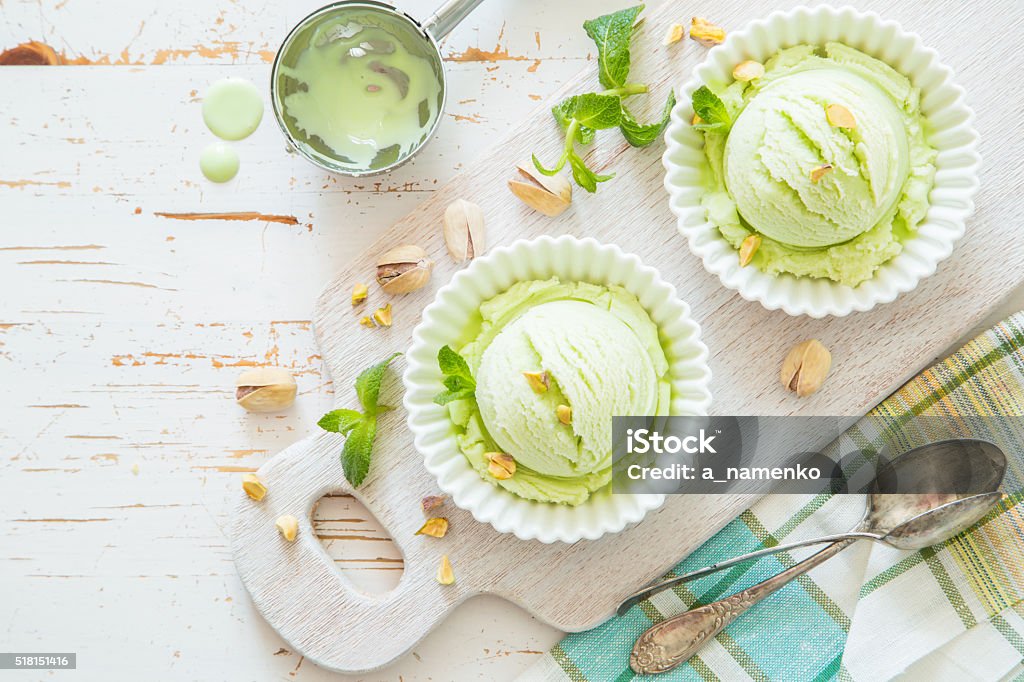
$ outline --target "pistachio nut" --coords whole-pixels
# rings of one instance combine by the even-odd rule
[[[411,292],[426,285],[430,279],[433,263],[421,247],[414,245],[401,245],[390,250],[379,259],[377,265],[377,281],[385,292],[389,294],[399,294]]]
[[[354,307],[368,298],[368,287],[363,283],[358,283],[353,286],[353,291],[351,295],[351,303]]]
[[[821,180],[824,176],[833,171],[833,166],[830,164],[823,164],[812,169],[810,173],[810,178],[813,184]]]
[[[249,412],[275,412],[285,410],[293,404],[296,396],[297,388],[296,382],[289,371],[280,367],[256,367],[243,372],[236,381],[236,402]]]
[[[749,234],[743,241],[740,246],[739,253],[739,262],[741,267],[745,267],[749,265],[760,246],[762,242],[760,235],[754,234]]]
[[[445,497],[438,495],[433,495],[422,498],[421,502],[421,506],[424,513],[428,513],[433,510],[442,506],[445,501]]]
[[[663,46],[667,46],[679,42],[683,37],[685,30],[682,24],[674,23],[669,26],[665,36],[662,42]]]
[[[856,119],[850,110],[839,104],[831,104],[826,107],[826,117],[828,122],[831,126],[849,129],[856,129]]]
[[[437,582],[443,585],[452,585],[455,581],[455,577],[448,555],[442,555],[440,564],[436,576]]]
[[[426,535],[437,538],[443,538],[446,534],[448,529],[449,523],[447,519],[442,517],[435,517],[433,518],[428,518],[422,526],[416,533],[416,535]]]
[[[516,472],[516,463],[513,457],[509,454],[497,452],[492,452],[485,455],[489,461],[488,468],[488,472],[495,478],[501,480],[506,480],[511,478]]]
[[[451,203],[445,210],[443,225],[443,232],[445,241],[450,254],[456,262],[471,260],[485,251],[484,220],[482,209],[473,203],[460,199]]]
[[[572,418],[572,408],[566,405],[562,404],[557,406],[556,411],[557,420],[564,425],[568,425],[571,424]]]
[[[289,542],[294,542],[297,536],[298,528],[298,521],[296,517],[292,515],[282,515],[276,520],[275,524],[283,538]]]
[[[528,206],[550,217],[558,216],[568,208],[572,200],[572,190],[569,182],[563,175],[545,176],[531,166],[521,165],[517,167],[523,179],[519,180],[509,180],[508,185],[511,192]]]
[[[267,487],[259,478],[255,473],[247,473],[242,476],[242,487],[246,494],[252,499],[258,501],[262,501],[266,495],[267,491]]]
[[[393,319],[392,310],[392,304],[388,303],[383,307],[376,310],[373,314],[373,320],[379,327],[391,327]]]
[[[831,364],[831,354],[818,339],[811,339],[798,344],[792,348],[783,362],[780,377],[781,381],[787,390],[796,392],[799,397],[807,397],[819,390],[829,372]]]
[[[711,46],[724,42],[726,35],[724,29],[700,17],[692,17],[689,33],[690,37],[695,40],[706,46]]]
[[[759,62],[751,60],[747,60],[738,64],[732,71],[733,78],[738,81],[747,82],[761,78],[765,73],[765,67]]]
[[[543,394],[548,390],[550,383],[550,375],[545,371],[541,371],[537,372],[523,372],[523,375],[534,392],[539,394]]]

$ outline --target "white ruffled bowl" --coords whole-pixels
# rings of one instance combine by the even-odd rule
[[[980,157],[976,150],[977,134],[973,127],[973,112],[964,104],[964,90],[953,82],[954,72],[940,62],[936,51],[923,45],[918,35],[904,31],[897,23],[881,19],[877,14],[823,6],[774,13],[731,34],[695,69],[693,78],[682,87],[666,133],[667,148],[663,158],[671,208],[678,218],[678,229],[688,240],[690,249],[726,287],[738,291],[743,298],[792,315],[842,316],[893,301],[899,294],[913,289],[920,280],[934,273],[939,262],[949,256],[956,241],[964,234],[966,218],[974,211],[973,198],[979,186],[978,172]],[[838,41],[883,61],[908,77],[921,92],[921,110],[927,120],[927,139],[937,151],[935,183],[929,197],[930,207],[913,238],[906,241],[902,252],[879,268],[871,279],[853,288],[824,279],[767,274],[753,267],[740,268],[736,250],[724,240],[717,228],[708,222],[701,202],[705,163],[702,134],[691,127],[691,93],[703,83],[730,83],[733,66],[749,59],[763,62],[782,49],[803,43],[822,44],[828,41]]]
[[[520,281],[556,277],[564,280],[620,285],[635,295],[657,326],[669,362],[672,387],[671,415],[705,415],[710,404],[708,350],[700,340],[700,327],[692,320],[689,307],[677,298],[675,287],[661,279],[657,271],[613,245],[603,245],[594,240],[562,236],[518,241],[474,260],[467,268],[457,273],[424,311],[422,320],[414,331],[403,380],[405,387],[404,403],[417,450],[423,455],[426,468],[437,478],[440,489],[450,495],[455,505],[471,512],[478,521],[489,523],[499,532],[512,533],[520,539],[570,543],[618,532],[664,502],[663,494],[612,494],[607,487],[597,491],[586,503],[573,507],[525,500],[480,478],[456,444],[454,427],[445,409],[431,400],[444,387],[436,359],[439,348],[462,338],[465,328],[478,313],[479,305]]]

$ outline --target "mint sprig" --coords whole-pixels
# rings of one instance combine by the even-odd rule
[[[670,91],[669,97],[659,120],[650,124],[640,124],[623,105],[620,126],[624,137],[631,146],[638,147],[647,146],[660,137],[670,118],[672,110],[676,103],[674,91]]]
[[[443,383],[446,390],[436,395],[433,400],[436,404],[443,405],[454,401],[473,397],[475,393],[476,383],[471,373],[467,362],[462,356],[447,345],[445,345],[438,351],[438,364],[441,371],[445,376]]]
[[[364,480],[368,472],[377,428],[377,414],[394,408],[377,404],[382,381],[389,364],[402,353],[394,353],[389,357],[363,371],[356,379],[355,390],[363,411],[348,409],[336,409],[325,414],[317,423],[325,431],[344,434],[346,438],[340,457],[346,479],[354,486],[358,487]]]
[[[726,132],[731,124],[731,117],[723,101],[711,89],[703,85],[694,92],[691,99],[694,112],[702,121],[691,126],[696,129]]]
[[[595,43],[598,49],[599,82],[606,90],[625,86],[630,68],[630,58],[629,45],[635,22],[644,5],[639,5],[583,22],[583,28]]]
[[[552,108],[553,117],[566,134],[561,156],[552,168],[546,168],[534,154],[533,161],[538,171],[546,175],[553,175],[559,172],[568,164],[577,183],[589,192],[595,192],[598,184],[612,178],[615,174],[599,174],[589,168],[576,149],[576,144],[589,145],[595,140],[597,130],[619,127],[624,137],[631,146],[644,147],[658,139],[668,119],[668,115],[675,103],[674,92],[670,94],[662,120],[648,125],[640,124],[622,103],[625,98],[647,92],[646,84],[628,82],[630,66],[630,42],[639,24],[637,20],[645,5],[638,5],[584,22],[584,29],[597,45],[598,53],[599,80],[605,91],[571,96]]]
[[[593,93],[569,97],[552,110],[557,121],[566,125],[566,139],[562,154],[554,167],[550,169],[544,167],[536,156],[532,158],[538,171],[546,175],[553,175],[559,172],[568,161],[578,184],[591,192],[595,191],[597,183],[610,179],[613,175],[598,175],[588,168],[576,151],[575,142],[586,144],[593,139],[596,130],[617,127],[621,118],[621,100],[617,96]]]

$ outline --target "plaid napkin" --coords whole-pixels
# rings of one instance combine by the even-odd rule
[[[1024,485],[1024,451],[1006,444],[1024,442],[1024,419],[1007,420],[999,441],[1010,460],[1003,489],[1010,492],[978,527],[941,545],[915,552],[897,550],[876,543],[859,542],[761,602],[712,640],[695,657],[672,672],[648,679],[671,680],[879,680],[904,675],[909,679],[938,680],[1024,679]],[[953,356],[915,378],[872,412],[873,419],[898,421],[907,415],[932,415],[954,423],[964,415],[1024,415],[1024,311],[971,341]],[[627,660],[636,637],[652,624],[697,605],[710,603],[769,577],[821,548],[811,548],[741,565],[664,592],[589,632],[569,635],[526,672],[524,680],[591,682],[635,679]],[[864,496],[789,496],[766,496],[675,567],[673,575],[766,546],[844,530],[853,526],[863,513]],[[873,435],[859,432],[859,426],[840,437],[870,451]]]

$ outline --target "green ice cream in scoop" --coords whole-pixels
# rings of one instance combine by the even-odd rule
[[[804,45],[784,50],[767,62],[764,76],[749,83],[735,82],[719,93],[733,121],[727,131],[709,130],[705,135],[705,149],[711,171],[710,186],[702,201],[709,219],[736,249],[752,232],[760,235],[763,243],[754,256],[753,265],[769,273],[828,278],[853,287],[871,277],[880,265],[897,255],[927,211],[927,196],[933,182],[935,153],[926,140],[917,90],[901,75],[882,62],[842,44],[828,43],[822,48]],[[825,112],[834,105],[852,114],[855,125],[836,125]]]
[[[668,364],[658,337],[658,329],[634,295],[619,287],[553,280],[520,282],[480,306],[481,324],[473,339],[458,351],[466,360],[476,382],[475,397],[449,404],[450,415],[458,430],[458,445],[476,470],[488,480],[526,499],[578,505],[611,480],[612,416],[668,414],[669,404]],[[499,480],[488,473],[488,452],[510,453],[517,463],[513,477]],[[542,392],[535,391],[523,372],[546,372],[548,387]],[[571,422],[562,423],[556,414],[560,404],[571,408]]]

